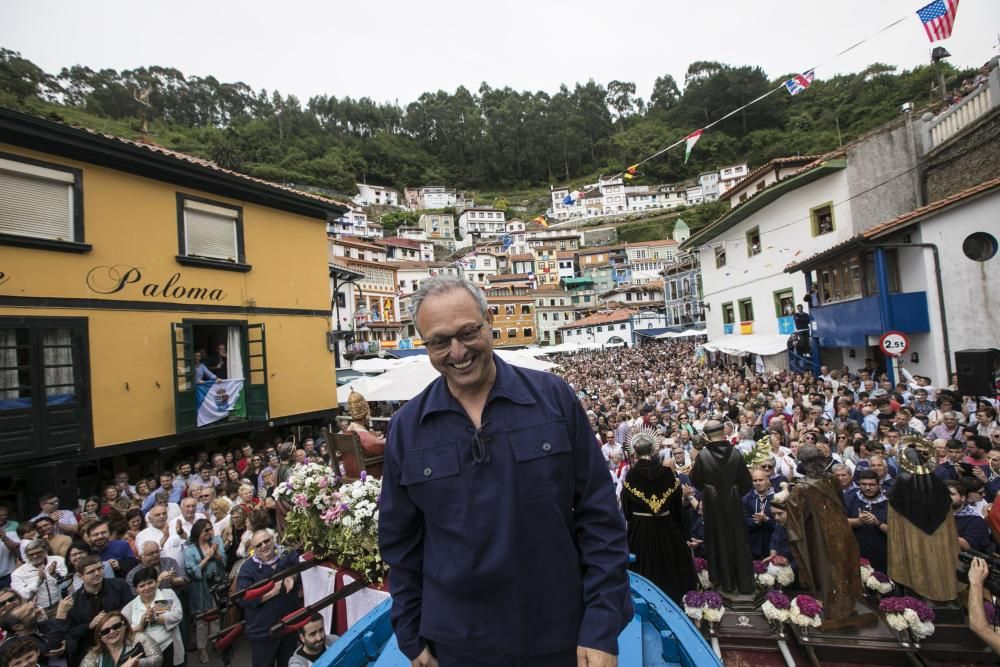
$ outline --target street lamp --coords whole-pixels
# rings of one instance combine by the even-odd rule
[[[330,266],[330,275],[333,280],[333,292],[332,305],[334,309],[337,323],[336,330],[332,332],[334,341],[333,348],[335,355],[335,365],[340,368],[340,358],[339,345],[341,341],[346,341],[348,337],[353,338],[358,330],[356,319],[356,314],[360,313],[363,317],[367,312],[363,291],[356,281],[364,278],[365,274],[340,267]],[[343,331],[338,296],[343,286],[348,284],[353,286],[362,300],[362,308],[356,308],[351,331]],[[362,332],[368,327],[363,323],[361,328]]]

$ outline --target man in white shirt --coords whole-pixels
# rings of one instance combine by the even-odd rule
[[[918,388],[926,390],[927,394],[927,400],[931,402],[935,402],[936,390],[930,383],[930,378],[923,376],[914,376],[903,365],[902,358],[896,358],[895,363],[901,374],[905,379],[908,387],[911,391],[915,392]]]
[[[60,579],[66,577],[68,573],[64,559],[58,556],[48,556],[48,544],[43,540],[34,540],[27,545],[25,552],[28,562],[15,570],[11,577],[11,588],[26,600],[35,597],[36,604],[42,609],[48,610],[58,604],[62,598]],[[61,586],[68,587],[68,581]]]
[[[197,501],[194,497],[188,496],[181,500],[179,504],[180,510],[180,515],[176,519],[172,519],[170,524],[171,530],[185,541],[191,540],[191,530],[194,522],[200,519],[207,518],[197,510]]]
[[[185,540],[168,528],[168,516],[167,507],[163,505],[154,505],[146,516],[147,527],[138,533],[135,540],[139,553],[143,553],[143,545],[149,541],[155,542],[160,546],[161,554],[179,563],[183,563],[183,549]]]

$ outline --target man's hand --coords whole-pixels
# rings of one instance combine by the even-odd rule
[[[978,557],[973,559],[968,571],[968,577],[970,585],[979,586],[977,587],[982,588],[983,584],[989,573],[989,568],[984,559]]]
[[[62,641],[57,649],[54,649],[45,654],[46,656],[51,657],[62,657],[65,651],[65,641]]]
[[[585,647],[577,646],[577,667],[617,667],[618,663],[617,656],[594,649]]]
[[[74,596],[70,595],[62,598],[58,604],[56,612],[56,618],[58,619],[65,620],[73,606],[74,602]]]
[[[425,647],[419,656],[415,660],[411,661],[411,667],[438,667],[438,662],[434,656],[432,655],[429,647]]]
[[[120,565],[117,559],[109,559],[107,562],[114,571],[116,571],[120,570]]]
[[[159,585],[166,581],[172,580],[174,573],[173,569],[167,569],[160,573],[157,579],[157,584]]]
[[[287,593],[290,593],[294,587],[295,583],[295,580],[293,576],[288,576],[283,581],[284,588]]]
[[[183,529],[182,521],[179,517],[176,522],[176,533],[181,539],[185,539],[188,537]]]
[[[107,616],[107,612],[102,611],[94,617],[89,624],[89,628],[93,629],[97,627],[103,623]]]

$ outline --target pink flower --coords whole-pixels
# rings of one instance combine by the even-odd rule
[[[327,478],[325,477],[320,477],[317,484],[319,488],[325,488],[327,487],[329,483]]]
[[[308,507],[309,503],[308,497],[304,494],[296,494],[293,499],[294,506],[295,505],[303,508]]]
[[[696,573],[701,572],[707,569],[708,564],[706,559],[698,557],[694,558],[694,566]]]
[[[755,574],[762,574],[766,573],[768,568],[768,564],[760,560],[754,560],[753,563],[753,569]]]

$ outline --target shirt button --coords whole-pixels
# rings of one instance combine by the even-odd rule
[[[427,477],[431,476],[432,472],[432,471],[431,467],[426,467],[423,471],[424,476]]]
[[[541,447],[544,452],[548,452],[550,451],[552,446],[549,442],[544,442]]]

